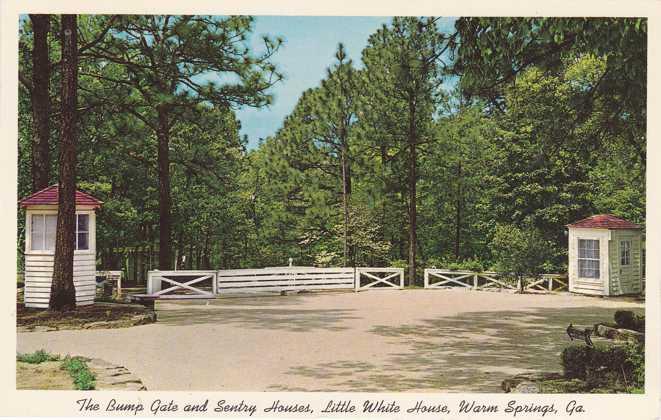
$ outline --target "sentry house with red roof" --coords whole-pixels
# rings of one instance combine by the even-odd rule
[[[53,270],[58,207],[58,185],[53,185],[22,199],[19,203],[26,211],[25,264],[25,280],[24,299],[26,307],[47,308],[49,301]],[[95,210],[101,207],[102,202],[88,194],[77,190],[75,195],[76,213],[76,224],[74,260],[74,283],[76,291],[76,302],[78,306],[93,304],[96,290]]]
[[[600,214],[583,219],[568,225],[569,287],[570,292],[597,295],[609,296],[641,293],[643,277],[642,251],[643,247],[642,228],[636,224],[609,214]]]

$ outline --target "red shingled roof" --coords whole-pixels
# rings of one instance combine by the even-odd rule
[[[58,198],[59,186],[55,184],[39,191],[19,201],[19,204],[23,207],[42,205],[58,205]],[[75,195],[75,202],[76,206],[92,206],[93,208],[97,208],[101,207],[102,202],[94,197],[82,191],[76,190]]]
[[[613,229],[641,229],[641,226],[609,214],[598,214],[567,225],[568,227],[581,228],[590,228]]]

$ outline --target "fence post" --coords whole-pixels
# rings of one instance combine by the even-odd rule
[[[404,270],[403,268],[401,269],[400,270],[400,289],[403,289],[404,287]]]
[[[517,290],[520,291],[521,291],[522,283],[521,277],[519,276],[517,276]]]
[[[148,272],[147,283],[147,294],[152,294],[153,292],[153,272],[149,271],[151,272]]]
[[[424,272],[424,288],[428,288],[429,284],[429,276],[428,269],[425,269]]]
[[[549,292],[553,292],[553,277],[549,277]]]
[[[473,289],[476,290],[478,289],[478,275],[476,272],[473,276]]]
[[[360,269],[355,267],[354,268],[354,290],[356,293],[359,289],[360,285]]]
[[[217,295],[217,289],[218,275],[218,271],[215,271],[212,276],[212,293],[215,295]]]

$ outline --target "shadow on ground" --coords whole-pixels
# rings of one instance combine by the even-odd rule
[[[314,330],[337,331],[351,328],[345,325],[339,325],[346,320],[356,319],[353,309],[297,309],[296,306],[303,303],[304,296],[292,295],[294,296],[264,296],[257,299],[253,297],[227,298],[212,301],[208,304],[204,301],[180,301],[175,304],[164,303],[161,311],[157,305],[158,324],[181,326],[186,326],[198,324],[212,324],[236,326],[243,328],[278,330],[284,330],[294,332],[309,332]]]
[[[561,371],[560,353],[570,342],[565,330],[570,322],[577,326],[590,326],[599,322],[611,322],[616,308],[576,307],[572,308],[535,308],[517,311],[467,312],[460,316],[429,319],[413,324],[395,327],[385,326],[374,326],[368,333],[386,338],[390,342],[406,347],[405,351],[387,354],[384,363],[372,364],[368,354],[361,360],[346,360],[310,366],[297,366],[290,369],[287,374],[318,380],[319,389],[305,389],[276,386],[269,389],[275,391],[318,391],[335,390],[375,392],[392,391],[425,390],[441,392],[501,392],[500,385],[502,380],[515,374],[531,371]]]

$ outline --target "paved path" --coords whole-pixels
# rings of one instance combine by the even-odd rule
[[[82,330],[18,333],[18,352],[28,352],[43,348],[50,352],[100,358],[127,368],[143,381],[148,390],[275,391],[454,391],[499,392],[500,383],[505,377],[531,370],[560,371],[559,353],[568,342],[564,330],[570,322],[581,327],[612,320],[615,309],[632,308],[642,312],[643,304],[617,300],[565,295],[527,295],[459,290],[376,290],[358,293],[326,293],[157,303],[159,321],[155,324],[112,330]]]

